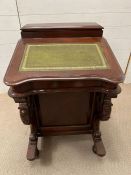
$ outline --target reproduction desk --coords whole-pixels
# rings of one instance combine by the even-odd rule
[[[13,98],[16,103],[19,103],[20,116],[23,123],[27,125],[30,125],[31,131],[27,153],[27,160],[33,160],[37,157],[39,152],[37,146],[38,137],[49,136],[47,135],[81,134],[91,134],[94,142],[93,148],[93,152],[100,156],[104,156],[106,152],[102,141],[100,129],[100,121],[108,120],[110,117],[112,103],[111,102],[111,98],[116,98],[121,90],[119,85],[124,79],[124,75],[112,51],[103,35],[103,27],[95,23],[69,23],[57,24],[28,24],[21,28],[21,38],[18,42],[5,76],[4,81],[6,85],[10,86],[9,92],[9,96]]]

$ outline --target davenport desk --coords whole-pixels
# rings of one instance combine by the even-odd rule
[[[116,98],[120,91],[119,83],[123,82],[124,76],[122,71],[109,45],[102,35],[103,35],[103,27],[95,23],[65,23],[61,24],[29,24],[24,26],[21,30],[21,38],[18,42],[5,76],[4,81],[6,85],[10,86],[9,92],[9,96],[13,98],[16,103],[19,103],[20,116],[23,123],[27,125],[30,125],[31,131],[27,153],[27,160],[33,160],[37,157],[39,152],[37,146],[38,137],[50,135],[79,134],[87,133],[92,135],[94,143],[93,148],[93,152],[100,156],[104,156],[106,152],[102,141],[100,129],[100,121],[108,120],[110,117],[112,103],[111,102],[111,98]]]

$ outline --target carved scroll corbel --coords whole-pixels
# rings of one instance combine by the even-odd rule
[[[113,105],[111,101],[111,97],[106,94],[103,99],[102,111],[101,112],[100,116],[100,120],[105,121],[109,119],[110,118],[111,110],[112,105]]]
[[[25,125],[29,125],[30,123],[29,114],[29,110],[28,103],[26,102],[22,103],[19,103],[19,107],[18,108],[20,111],[20,116],[22,121]]]
[[[13,88],[10,88],[8,92],[9,96],[14,99],[15,103],[19,103],[19,107],[18,108],[20,111],[20,115],[21,119],[24,124],[29,125],[30,124],[29,111],[29,107],[30,103],[29,102],[28,97],[18,97],[20,96],[16,94],[13,90]]]
[[[111,110],[111,109],[113,105],[111,101],[111,98],[116,98],[117,96],[121,91],[121,90],[120,86],[116,86],[118,87],[114,89],[109,91],[107,94],[103,94],[102,101],[101,109],[100,120],[105,121],[109,119],[110,118]]]

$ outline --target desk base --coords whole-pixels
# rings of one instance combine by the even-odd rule
[[[9,91],[9,95],[14,98],[15,102],[19,104],[20,116],[23,123],[27,125],[30,125],[31,130],[31,134],[29,138],[29,143],[27,153],[27,159],[31,161],[37,158],[39,154],[39,152],[37,148],[37,145],[38,137],[42,137],[50,135],[55,135],[76,134],[91,134],[93,138],[94,143],[93,148],[93,152],[99,156],[105,156],[106,152],[102,141],[100,129],[100,121],[104,121],[109,119],[110,117],[112,103],[111,102],[111,98],[116,98],[117,96],[121,91],[120,87],[118,85],[117,88],[112,90],[96,91],[98,92],[92,91],[87,93],[87,91],[86,90],[85,94],[87,98],[87,103],[88,111],[87,120],[85,120],[85,115],[82,121],[83,122],[84,121],[87,123],[73,125],[72,122],[81,121],[79,119],[80,115],[76,120],[74,116],[70,121],[68,116],[68,122],[72,123],[69,125],[57,125],[56,121],[60,122],[64,121],[67,122],[65,116],[60,114],[61,117],[65,117],[63,118],[64,119],[59,121],[59,118],[56,117],[52,118],[57,120],[50,120],[53,121],[55,125],[49,126],[51,125],[44,125],[44,118],[47,116],[43,116],[44,112],[41,113],[41,108],[39,107],[44,105],[43,104],[43,100],[39,100],[39,96],[44,97],[43,95],[38,92],[35,94],[26,95],[22,94],[16,94],[11,88]],[[83,93],[78,93],[80,96],[81,94],[83,98]],[[71,96],[75,99],[78,100],[75,96]],[[70,110],[74,109],[74,106],[73,108],[69,108]],[[77,104],[80,104],[79,100]],[[62,112],[61,108],[59,112]],[[75,115],[75,112],[71,114]],[[42,104],[40,105],[39,102],[41,102]],[[76,105],[76,100],[74,104]],[[79,89],[80,91],[81,92],[81,89]],[[48,121],[47,118],[46,121]]]

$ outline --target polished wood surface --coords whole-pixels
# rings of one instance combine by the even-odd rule
[[[51,93],[51,92],[47,94],[41,94],[38,96],[40,105],[40,115],[43,116],[47,116],[44,118],[41,117],[41,125],[44,126],[52,126],[75,125],[83,125],[89,123],[91,110],[91,107],[89,103],[91,101],[87,101],[88,98],[89,100],[90,93],[83,91],[78,92],[70,91],[71,92],[64,91],[66,92],[61,92]],[[61,116],[60,114],[60,108],[62,112]],[[65,107],[68,106],[68,108]],[[57,100],[57,104],[56,102]]]
[[[36,31],[37,33],[38,29],[40,32],[40,30],[49,29],[72,29],[72,28],[76,29],[76,30],[80,28],[85,29],[102,29],[104,28],[100,25],[94,22],[82,22],[84,23],[80,22],[82,23],[43,23],[31,24],[27,24],[20,29],[23,31]]]
[[[10,86],[9,92],[9,96],[13,98],[17,104],[19,103],[20,116],[23,123],[30,126],[31,132],[29,139],[29,144],[27,154],[27,160],[33,160],[38,157],[38,152],[37,145],[38,137],[41,137],[51,135],[78,134],[92,134],[94,143],[93,148],[93,152],[100,156],[104,156],[106,152],[102,141],[100,129],[100,121],[104,121],[110,118],[112,104],[111,99],[116,97],[122,91],[119,85],[124,79],[124,75],[110,47],[105,38],[102,37],[103,27],[97,24],[81,23],[70,23],[66,24],[36,24],[24,26],[21,30],[22,37],[18,42],[5,76],[4,81],[6,85]],[[110,68],[105,69],[83,70],[41,71],[20,71],[19,69],[26,45],[29,44],[47,44],[50,43],[98,43],[102,49],[107,62]]]
[[[23,39],[18,42],[16,49],[14,53],[10,64],[7,71],[4,81],[7,85],[11,85],[11,86],[20,84],[34,81],[47,80],[53,79],[56,80],[76,79],[101,80],[108,81],[106,82],[118,83],[122,82],[124,78],[122,71],[116,59],[107,42],[104,38],[90,38],[85,37],[81,38],[52,38],[32,39]],[[21,60],[24,52],[25,46],[28,43],[79,43],[93,43],[96,42],[100,44],[104,51],[105,56],[110,67],[110,69],[102,70],[76,70],[60,71],[52,71],[54,72],[48,71],[44,72],[40,71],[38,72],[34,71],[26,72],[21,72],[18,70],[20,65]]]
[[[22,38],[47,38],[66,37],[101,37],[103,33],[103,27],[99,25],[96,23],[48,23],[44,24],[28,24],[21,28],[21,34]]]

